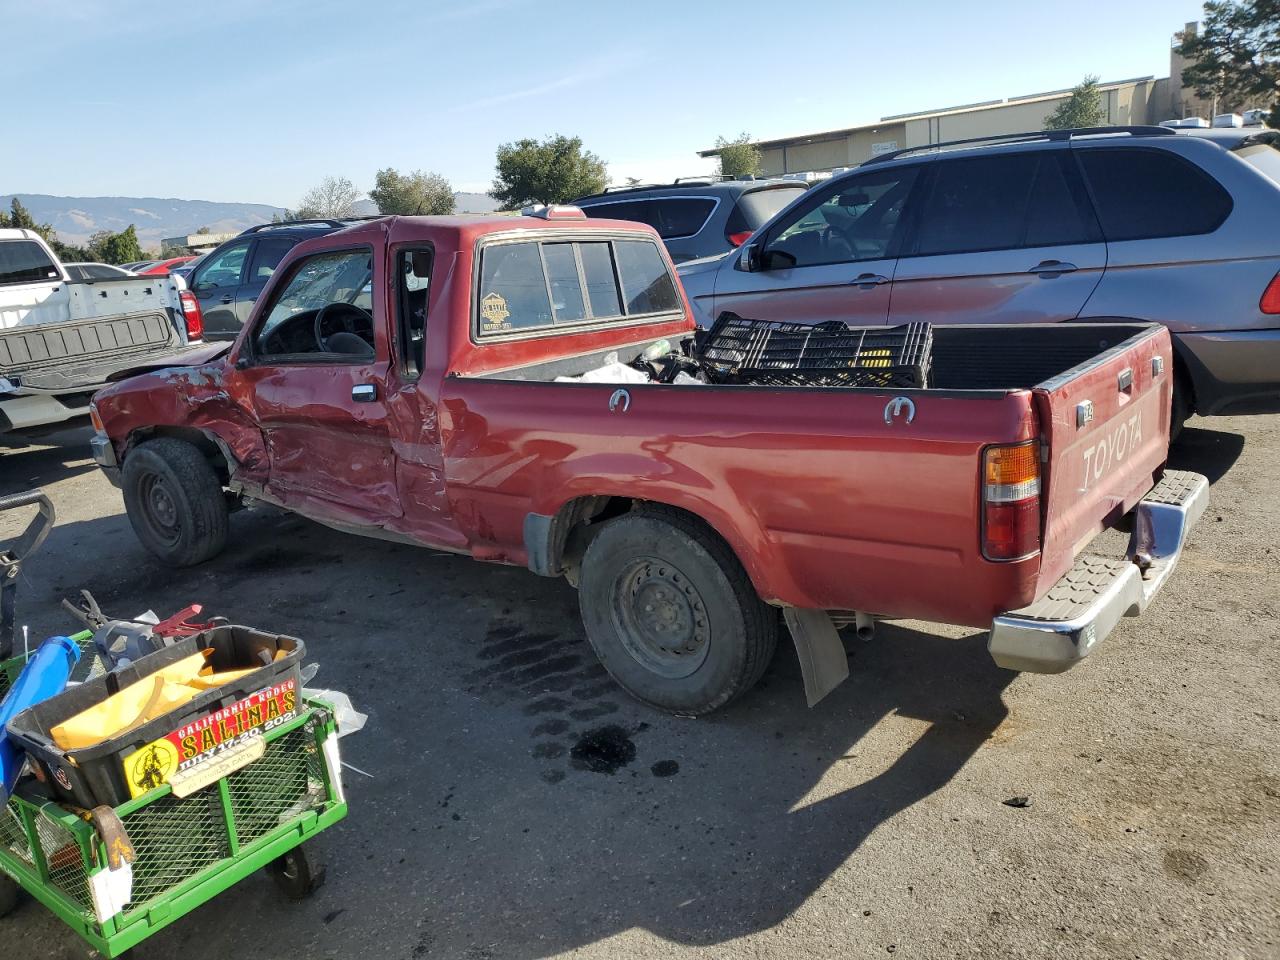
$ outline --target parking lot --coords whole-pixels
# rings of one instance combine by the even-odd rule
[[[634,703],[602,673],[583,637],[574,592],[565,582],[414,548],[351,537],[269,508],[235,514],[230,548],[217,560],[189,570],[167,570],[142,549],[125,519],[120,498],[87,458],[87,430],[60,434],[54,443],[0,447],[0,494],[41,485],[56,503],[60,521],[21,585],[19,614],[35,638],[73,629],[57,602],[84,586],[117,616],[202,602],[209,612],[305,638],[320,684],[344,688],[371,717],[366,730],[344,741],[351,818],[319,840],[329,865],[327,885],[309,902],[287,905],[266,878],[242,884],[135,950],[137,957],[215,958],[248,953],[308,957],[848,957],[853,956],[1274,957],[1280,949],[1280,507],[1273,471],[1280,458],[1280,421],[1264,418],[1193,419],[1174,450],[1171,465],[1204,473],[1213,481],[1211,503],[1175,576],[1143,619],[1127,621],[1083,667],[1059,677],[1009,674],[989,663],[983,633],[916,623],[885,623],[869,645],[850,639],[852,678],[815,709],[807,710],[793,650],[784,644],[760,688],[709,720],[677,720]],[[0,928],[7,955],[79,957],[83,948],[48,912],[29,900]]]

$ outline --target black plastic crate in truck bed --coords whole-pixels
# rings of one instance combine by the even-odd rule
[[[931,357],[932,331],[928,323],[912,323],[894,327],[852,327],[842,321],[827,321],[816,325],[746,319],[724,311],[698,345],[698,358],[714,383],[784,386],[926,387]]]

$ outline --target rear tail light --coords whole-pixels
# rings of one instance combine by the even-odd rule
[[[738,247],[745,243],[752,235],[753,231],[745,231],[727,234],[727,239],[734,247]]]
[[[987,560],[1000,561],[1021,559],[1037,552],[1041,545],[1040,499],[1040,441],[1031,441],[1026,443],[988,447],[984,453],[983,476],[983,522],[982,551]]]
[[[203,323],[202,312],[198,300],[193,292],[184,290],[180,294],[180,301],[186,325],[188,341],[193,342],[203,339]]]
[[[1264,292],[1259,303],[1259,307],[1262,313],[1273,315],[1280,314],[1280,272],[1273,278]]]

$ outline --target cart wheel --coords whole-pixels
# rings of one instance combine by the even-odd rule
[[[299,901],[307,898],[322,886],[325,879],[325,866],[315,861],[302,846],[298,846],[268,864],[267,870],[277,885],[290,899]]]
[[[15,910],[18,904],[19,896],[19,886],[7,876],[0,875],[0,918],[7,916]]]

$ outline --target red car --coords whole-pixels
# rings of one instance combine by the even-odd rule
[[[136,271],[137,275],[164,275],[169,273],[174,269],[197,258],[194,254],[155,261],[143,269]]]
[[[450,551],[568,579],[579,588],[587,636],[609,672],[635,697],[678,714],[707,714],[752,686],[762,674],[785,621],[795,641],[811,703],[848,675],[837,626],[889,618],[923,619],[992,629],[989,651],[1001,666],[1044,672],[1064,671],[1089,653],[1123,615],[1137,616],[1165,581],[1207,499],[1205,478],[1167,470],[1172,361],[1168,330],[1148,323],[935,327],[928,387],[767,386],[636,379],[628,361],[694,362],[670,347],[695,332],[689,306],[653,228],[556,209],[521,218],[383,218],[302,242],[282,260],[236,341],[114,384],[94,397],[94,457],[123,492],[129,518],[143,545],[169,564],[195,564],[216,555],[228,542],[228,508],[243,498],[270,502],[344,531]],[[1122,523],[1133,531],[1128,555],[1111,559],[1085,552],[1098,532]]]

